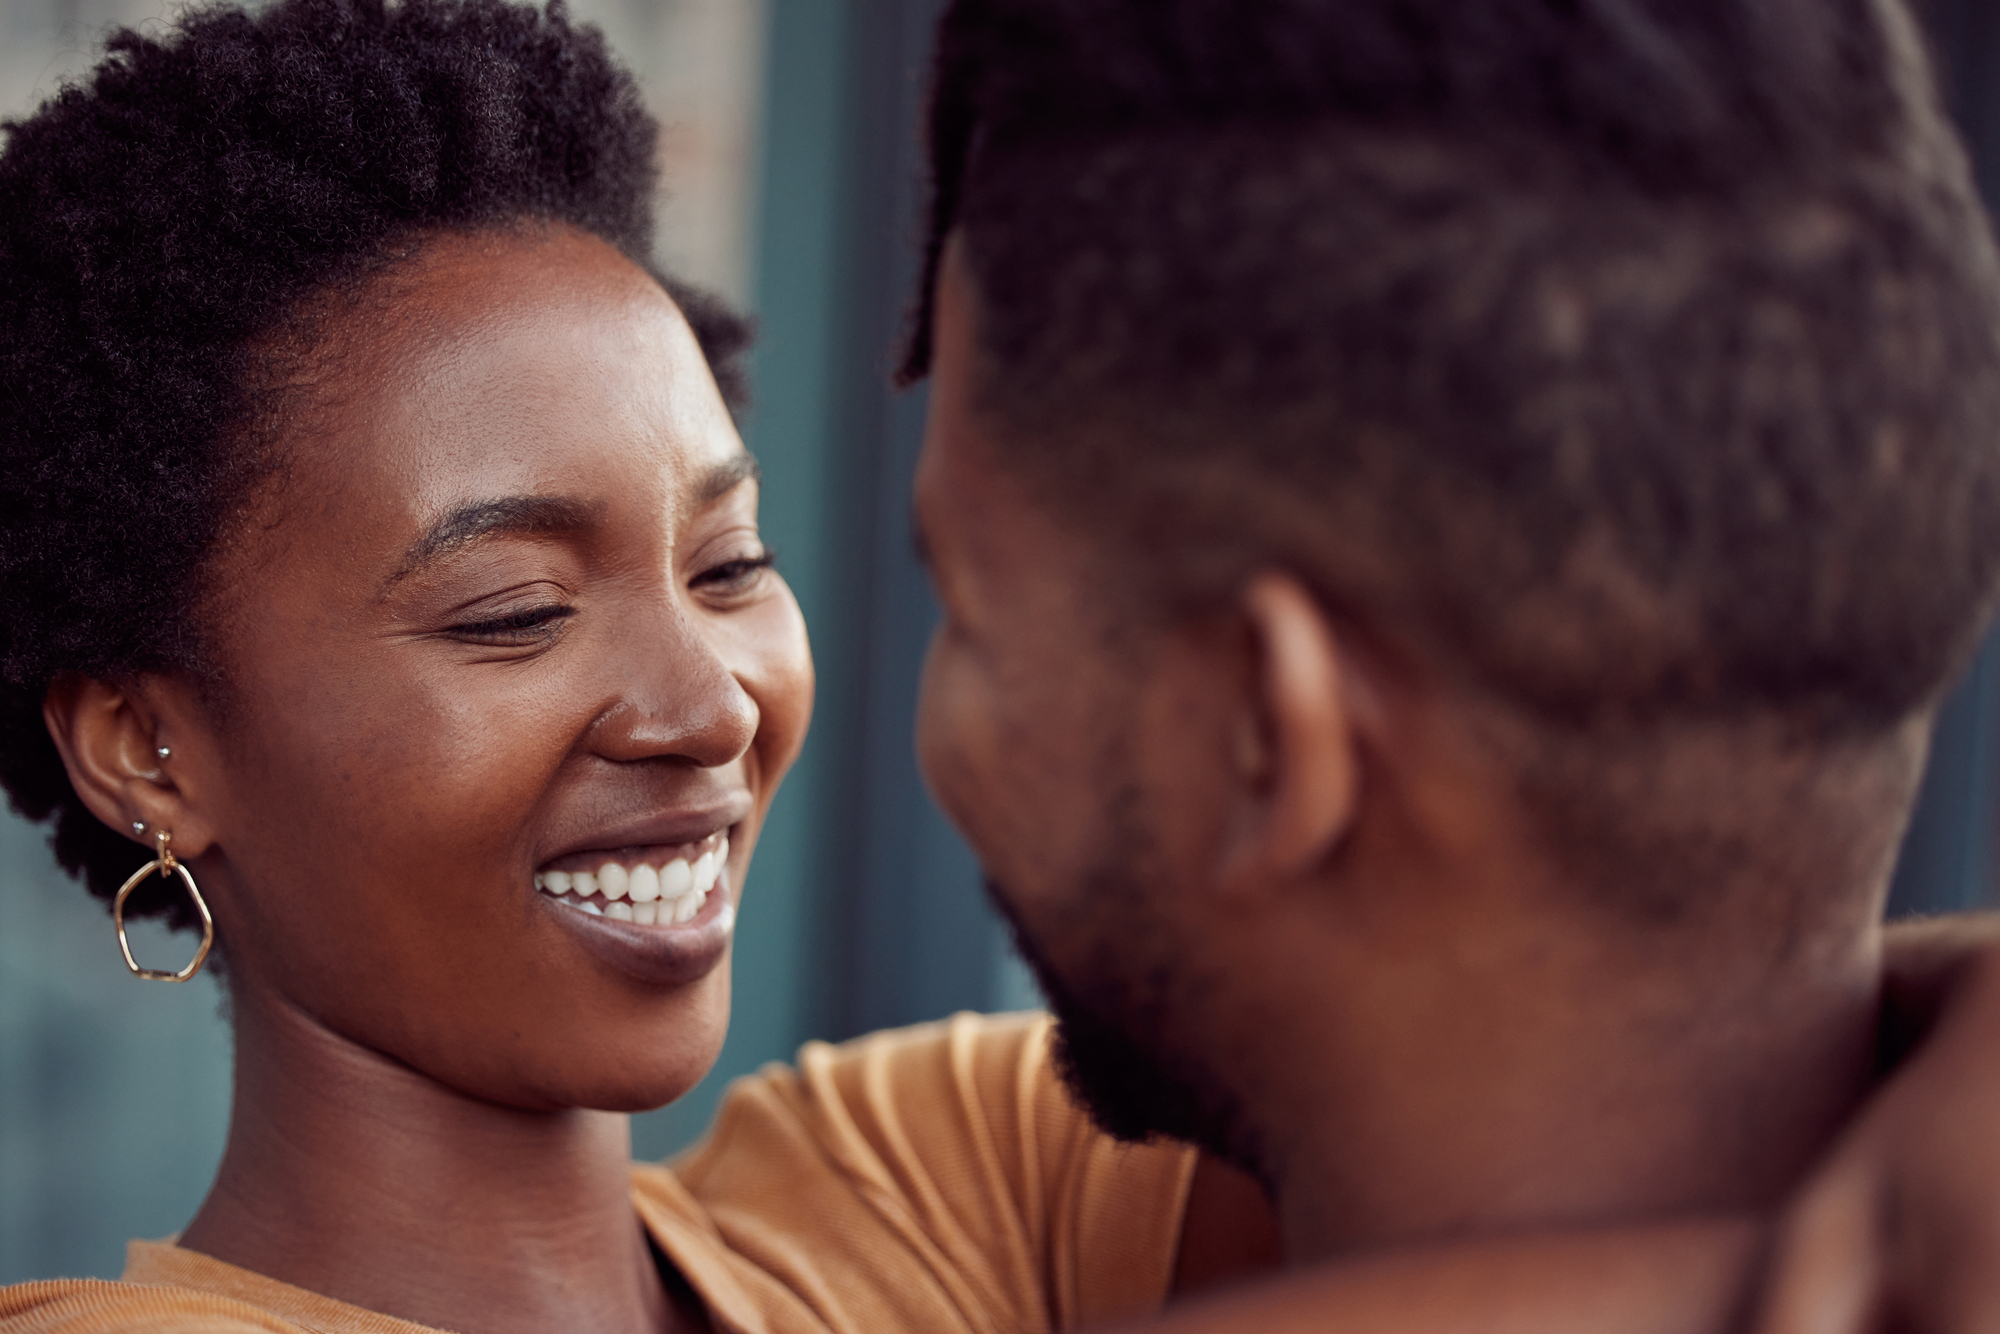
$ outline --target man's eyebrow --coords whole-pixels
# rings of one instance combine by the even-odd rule
[[[492,536],[524,536],[577,532],[595,525],[601,506],[568,497],[520,496],[462,503],[435,521],[411,546],[399,568],[386,583],[391,586],[448,553]]]
[[[707,504],[729,493],[746,480],[761,478],[761,469],[755,457],[747,451],[740,451],[712,469],[696,488],[697,504]]]

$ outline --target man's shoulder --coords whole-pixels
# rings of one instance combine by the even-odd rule
[[[800,1050],[795,1068],[777,1064],[765,1067],[766,1074],[893,1070],[900,1074],[940,1073],[957,1068],[976,1077],[1028,1073],[1032,1078],[1053,1077],[1050,1062],[1051,1016],[1040,1011],[993,1014],[961,1012],[944,1019],[873,1032],[842,1042],[809,1041]]]
[[[872,1177],[891,1164],[906,1159],[954,1158],[984,1143],[1014,1146],[1048,1120],[1061,1123],[1061,1130],[1080,1132],[1085,1122],[1055,1075],[1049,1049],[1050,1020],[1043,1014],[992,1015],[959,1014],[944,1020],[874,1033],[842,1043],[810,1042],[801,1048],[793,1065],[772,1064],[731,1084],[708,1139],[672,1164],[676,1174],[693,1189],[744,1166],[736,1143],[746,1135],[811,1146],[813,1156],[851,1176]]]
[[[1185,1147],[1117,1145],[1094,1128],[1055,1074],[1046,1015],[963,1016],[834,1044],[808,1043],[793,1066],[773,1065],[732,1085],[707,1139],[666,1169],[639,1169],[635,1187],[666,1231],[693,1227],[703,1250],[719,1242],[734,1273],[755,1288],[772,1281],[813,1306],[827,1326],[862,1328],[920,1316],[928,1328],[1054,1327],[1157,1308],[1166,1290],[1193,1153]]]

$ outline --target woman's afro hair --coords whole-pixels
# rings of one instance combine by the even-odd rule
[[[99,823],[75,794],[42,719],[49,686],[68,673],[115,681],[153,670],[209,674],[197,625],[205,561],[231,511],[272,464],[258,445],[260,349],[282,339],[316,296],[355,286],[432,234],[548,222],[599,235],[649,271],[656,127],[596,29],[573,26],[560,0],[543,9],[488,0],[286,0],[253,14],[225,5],[192,10],[161,37],[116,31],[99,68],[24,120],[8,123],[0,164],[0,712],[0,780],[20,814],[52,823],[57,860],[107,898],[140,861],[130,840]],[[737,401],[747,327],[718,303],[661,279],[686,313],[726,395]],[[179,926],[194,922],[181,895],[153,895],[145,904]]]

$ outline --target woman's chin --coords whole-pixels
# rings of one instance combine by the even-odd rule
[[[678,1101],[697,1086],[713,1066],[720,1043],[704,1060],[690,1068],[662,1069],[634,1072],[619,1072],[627,1077],[607,1085],[575,1104],[592,1110],[630,1114],[638,1114],[659,1110]]]
[[[723,1045],[729,1018],[728,970],[722,969],[674,998],[677,1003],[650,1014],[608,1016],[601,1022],[577,1024],[565,1016],[548,1015],[538,1025],[516,1027],[514,1042],[469,1066],[460,1060],[428,1060],[413,1052],[400,1056],[403,1063],[460,1094],[490,1103],[538,1112],[570,1110],[640,1113],[668,1106],[696,1087],[714,1066]]]
[[[583,1111],[634,1115],[659,1110],[675,1103],[696,1087],[713,1066],[718,1049],[699,1061],[639,1062],[615,1071],[603,1071],[601,1079],[571,1077],[551,1087],[522,1092],[516,1096],[495,1098],[478,1090],[464,1090],[476,1097],[539,1112]]]
[[[655,1041],[625,1041],[593,1062],[595,1078],[577,1090],[575,1106],[633,1114],[657,1110],[681,1099],[707,1076],[720,1054],[728,1022],[727,994],[724,990],[718,1005],[700,1007],[704,1012],[683,1017],[672,1034],[653,1034]]]

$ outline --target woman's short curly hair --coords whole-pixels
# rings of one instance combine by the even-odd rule
[[[286,340],[316,297],[354,287],[432,234],[546,221],[596,234],[650,270],[656,127],[596,29],[572,25],[561,0],[543,9],[491,0],[286,0],[254,14],[223,5],[192,10],[160,38],[119,30],[94,74],[7,128],[0,164],[0,693],[0,781],[23,816],[52,822],[56,859],[107,899],[135,864],[133,844],[95,819],[73,790],[41,715],[50,684],[68,673],[115,681],[162,669],[208,675],[198,616],[205,564],[225,522],[274,463],[256,428],[268,349]],[[686,313],[726,395],[737,402],[747,326],[718,303],[661,278]],[[161,895],[151,906],[179,926],[192,924],[181,896]]]

